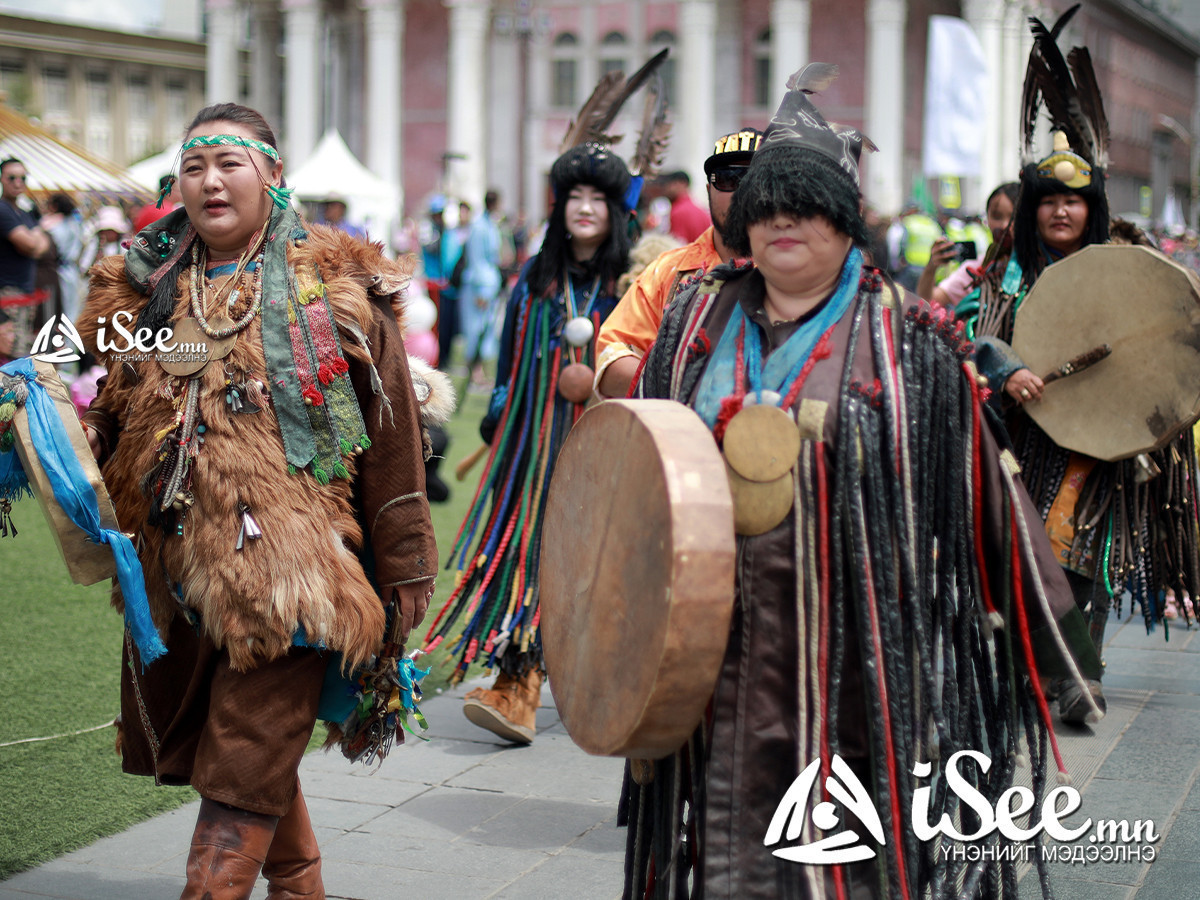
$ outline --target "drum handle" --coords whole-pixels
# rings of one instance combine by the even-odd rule
[[[457,464],[455,468],[455,476],[457,481],[463,481],[469,472],[487,453],[490,449],[490,445],[484,443],[472,453]]]

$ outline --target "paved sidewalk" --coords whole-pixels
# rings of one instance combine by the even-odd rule
[[[509,747],[466,721],[459,707],[468,685],[425,699],[434,739],[426,744],[412,739],[377,771],[350,766],[339,756],[314,753],[305,758],[301,774],[322,849],[328,897],[379,900],[417,896],[429,900],[612,900],[620,895],[625,832],[614,825],[623,761],[586,756],[567,737],[545,689],[536,742],[530,747]],[[1169,643],[1133,622],[1108,629],[1106,690],[1110,714],[1095,728],[1059,729],[1060,742],[1075,785],[1083,791],[1083,807],[1064,824],[1079,825],[1084,817],[1152,820],[1160,836],[1152,863],[1050,864],[1055,895],[1062,900],[1176,900],[1200,895],[1200,631],[1173,630]],[[0,900],[146,900],[178,897],[197,804],[191,804],[0,883]],[[1021,896],[1039,897],[1033,870],[1021,881]],[[266,896],[261,881],[254,898]]]

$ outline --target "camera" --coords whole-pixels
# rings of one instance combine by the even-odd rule
[[[959,241],[954,244],[956,251],[955,258],[959,261],[973,260],[977,258],[978,252],[976,244],[972,241]]]

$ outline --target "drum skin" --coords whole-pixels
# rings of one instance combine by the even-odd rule
[[[1086,369],[1047,384],[1042,399],[1022,407],[1057,445],[1103,460],[1119,460],[1161,448],[1200,418],[1200,290],[1187,269],[1148,247],[1124,245],[1089,245],[1046,268],[1016,312],[1012,348],[1033,373],[1042,378],[1073,358],[1105,343],[1112,347],[1111,356]]]
[[[702,719],[717,680],[726,647],[734,600],[735,543],[732,506],[724,463],[710,431],[691,408],[670,400],[609,400],[589,409],[573,427],[556,462],[543,524],[540,564],[541,635],[549,683],[565,728],[578,746],[595,755],[656,759],[672,753],[684,743]]]

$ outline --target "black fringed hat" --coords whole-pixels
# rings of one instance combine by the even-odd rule
[[[827,122],[809,99],[808,95],[825,90],[838,76],[838,66],[814,61],[792,75],[787,84],[788,91],[767,128],[759,146],[757,156],[762,156],[774,147],[785,145],[810,150],[830,159],[850,176],[856,187],[860,185],[859,162],[863,148],[872,151],[879,149],[858,130]]]
[[[555,197],[565,197],[572,187],[581,184],[589,184],[601,190],[611,199],[619,203],[624,203],[633,177],[624,162],[608,147],[595,142],[587,142],[573,147],[561,155],[552,165],[550,176]]]
[[[1087,48],[1075,47],[1064,57],[1056,44],[1059,36],[1078,9],[1078,3],[1066,11],[1049,30],[1039,19],[1029,18],[1034,43],[1030,52],[1022,96],[1022,120],[1023,136],[1021,186],[1012,222],[1014,253],[1023,269],[1035,275],[1045,263],[1045,252],[1041,245],[1035,220],[1041,199],[1052,194],[1075,193],[1087,201],[1089,213],[1082,240],[1084,245],[1107,242],[1110,225],[1105,183],[1109,135],[1104,107]],[[1053,145],[1048,155],[1034,151],[1036,125],[1043,104],[1053,130]]]

